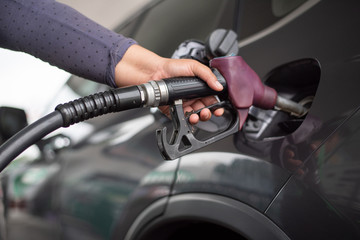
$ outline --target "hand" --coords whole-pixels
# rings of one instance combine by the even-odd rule
[[[171,77],[188,76],[196,76],[202,79],[213,89],[220,92],[224,87],[218,82],[216,77],[208,67],[194,60],[186,59],[175,59],[163,58],[148,50],[138,45],[132,45],[126,52],[122,59],[117,65],[115,69],[115,81],[118,87],[133,85],[138,85],[153,80],[158,80]],[[196,111],[206,106],[216,103],[217,101],[214,96],[210,96],[204,98],[192,100],[184,101],[183,105],[184,109],[184,112]],[[208,109],[203,109],[198,116],[197,114],[192,114],[189,119],[190,123],[195,124],[200,120],[205,122],[211,118],[211,111]],[[214,116],[221,116],[225,110],[221,109],[218,109],[214,111]],[[169,115],[169,106],[160,107],[163,113]]]

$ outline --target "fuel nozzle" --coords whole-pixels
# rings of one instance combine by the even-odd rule
[[[254,106],[263,109],[275,109],[287,112],[297,117],[302,117],[307,113],[308,109],[301,104],[285,98],[278,95],[275,89],[263,84],[258,76],[240,56],[229,56],[225,57],[215,58],[210,61],[210,65],[219,82],[223,85],[224,89],[220,92],[210,89],[204,81],[195,77],[178,77],[149,82],[138,86],[141,96],[143,106],[148,107],[155,107],[170,104],[179,99],[186,99],[203,97],[213,95],[226,94],[233,106],[237,109],[240,120],[240,124],[239,129],[241,129],[248,115],[249,107]]]
[[[279,109],[290,113],[298,117],[304,116],[308,110],[300,104],[288,99],[278,96],[276,90],[263,84],[258,76],[240,56],[229,56],[231,57],[215,58],[210,61],[210,66],[218,70],[227,81],[229,99],[237,110],[240,120],[239,130],[241,129],[247,118],[250,106],[258,107],[264,109]]]

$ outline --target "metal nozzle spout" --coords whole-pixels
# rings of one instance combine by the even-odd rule
[[[305,107],[299,103],[293,101],[282,97],[281,96],[277,96],[276,104],[275,107],[283,111],[288,112],[297,117],[301,117],[305,115],[308,111],[308,108]]]

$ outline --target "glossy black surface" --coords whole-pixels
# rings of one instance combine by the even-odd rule
[[[357,111],[348,117],[325,141],[321,142],[323,130],[330,128],[340,123],[335,120],[328,123],[324,123],[323,127],[308,140],[309,144],[317,144],[321,145],[306,160],[304,166],[298,169],[296,174],[291,178],[278,197],[270,206],[266,214],[277,222],[292,235],[294,239],[302,239],[310,234],[320,239],[325,239],[330,237],[336,239],[357,239],[359,235],[359,183],[359,164],[358,162],[360,151],[358,146],[360,134],[360,116],[358,111]],[[288,219],[297,216],[296,224]]]
[[[190,154],[181,158],[175,186],[173,190],[173,194],[187,193],[191,192],[208,193],[212,193],[218,195],[222,195],[237,199],[250,205],[260,211],[264,211],[283,184],[290,175],[290,173],[284,171],[280,168],[276,166],[258,159],[243,155],[220,152],[204,152],[206,153]]]

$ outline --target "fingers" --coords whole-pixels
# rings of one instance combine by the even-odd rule
[[[189,116],[189,121],[191,124],[195,124],[198,123],[199,120],[204,121],[206,121],[210,119],[211,118],[211,114],[210,110],[205,108],[205,109],[202,110],[199,115],[197,114],[191,114],[190,118]],[[187,106],[184,105],[184,112],[191,112],[196,111],[200,109],[205,107],[205,104],[199,100],[195,101],[190,101],[193,103],[191,104],[188,102],[189,105],[186,104]]]
[[[216,117],[219,117],[223,115],[224,113],[224,108],[221,108],[217,109],[213,112]]]
[[[206,106],[212,105],[218,103],[218,101],[214,96],[211,96],[203,98],[202,97],[201,102],[204,104],[202,105],[193,106],[195,111],[205,107]],[[208,109],[203,109],[200,114],[200,120],[205,121],[209,120],[211,117],[211,111]],[[222,116],[224,112],[224,110],[223,108],[219,108],[214,111],[213,112],[214,115],[218,117]],[[197,108],[198,107],[200,108]],[[198,109],[195,109],[196,108]]]
[[[210,88],[214,90],[219,91],[223,90],[223,87],[209,67],[195,60],[189,59],[168,59],[165,62],[163,69],[164,69],[163,73],[161,77],[165,77],[186,76],[197,76],[208,84]]]
[[[211,111],[207,108],[204,107],[214,104],[218,102],[216,98],[214,96],[210,96],[201,99],[188,101],[184,101],[183,108],[184,108],[184,112],[188,112],[197,111],[201,109],[202,109],[198,117],[192,116],[198,114],[192,114],[189,120],[191,124],[197,124],[199,120],[204,121],[206,121],[210,119],[212,115]],[[224,113],[224,109],[221,108],[214,111],[214,115],[216,116],[220,116]]]
[[[195,124],[199,122],[200,120],[202,121],[206,121],[210,119],[212,115],[212,112],[207,108],[205,107],[214,104],[218,102],[216,98],[212,96],[210,96],[205,98],[193,100],[184,100],[183,103],[183,107],[184,113],[189,113],[197,111],[201,109],[202,109],[200,113],[198,114],[193,114],[189,117],[189,121],[191,124]],[[160,106],[159,108],[163,113],[169,117],[170,117],[169,106]],[[214,111],[213,114],[218,117],[223,115],[221,114],[225,113],[223,108],[219,108]]]
[[[196,114],[191,114],[191,116],[189,118],[189,122],[192,124],[196,124],[200,121],[198,120],[205,121],[206,121],[210,119],[212,114],[210,110],[206,108],[205,108],[198,114],[200,115]]]
[[[217,91],[219,91],[223,90],[223,87],[211,70],[211,69],[200,63],[195,61],[193,61],[191,65],[192,71],[193,73],[204,81],[209,85],[209,87]]]
[[[211,115],[211,111],[209,109],[205,108],[202,110],[201,109],[200,116],[200,120],[202,121],[206,121],[210,119],[212,114]]]
[[[162,71],[158,71],[162,74],[158,76],[154,74],[153,79],[160,79],[169,77],[180,76],[196,76],[198,77],[207,83],[209,87],[217,91],[223,90],[223,87],[209,67],[197,61],[189,59],[164,59],[162,66]],[[199,120],[203,121],[207,121],[211,118],[212,114],[210,110],[204,107],[214,104],[218,102],[215,97],[211,96],[195,100],[185,101],[183,103],[184,112],[189,112],[196,111],[200,109],[205,108],[198,114],[192,114],[189,119],[190,124],[196,124]],[[220,116],[224,113],[224,109],[217,109],[212,113],[216,116]],[[161,110],[166,114],[164,109]]]
[[[199,116],[197,114],[193,114],[189,117],[189,121],[191,124],[195,124],[199,122]]]
[[[192,66],[192,70],[196,76],[197,76],[207,83],[209,87],[217,91],[219,91],[223,90],[223,87],[216,77],[210,69],[204,65],[194,61],[194,63]],[[200,113],[200,120],[202,121],[206,121],[210,119],[211,117],[211,112],[207,109],[203,109]],[[202,101],[206,106],[210,105],[217,103],[217,101],[215,97],[206,97],[208,98],[203,98]],[[218,117],[223,115],[225,109],[221,108],[214,111],[214,115]],[[194,106],[194,111],[198,110],[197,106]],[[196,124],[198,122],[194,123],[190,121],[192,124]],[[205,106],[201,107],[201,108],[205,107]]]

